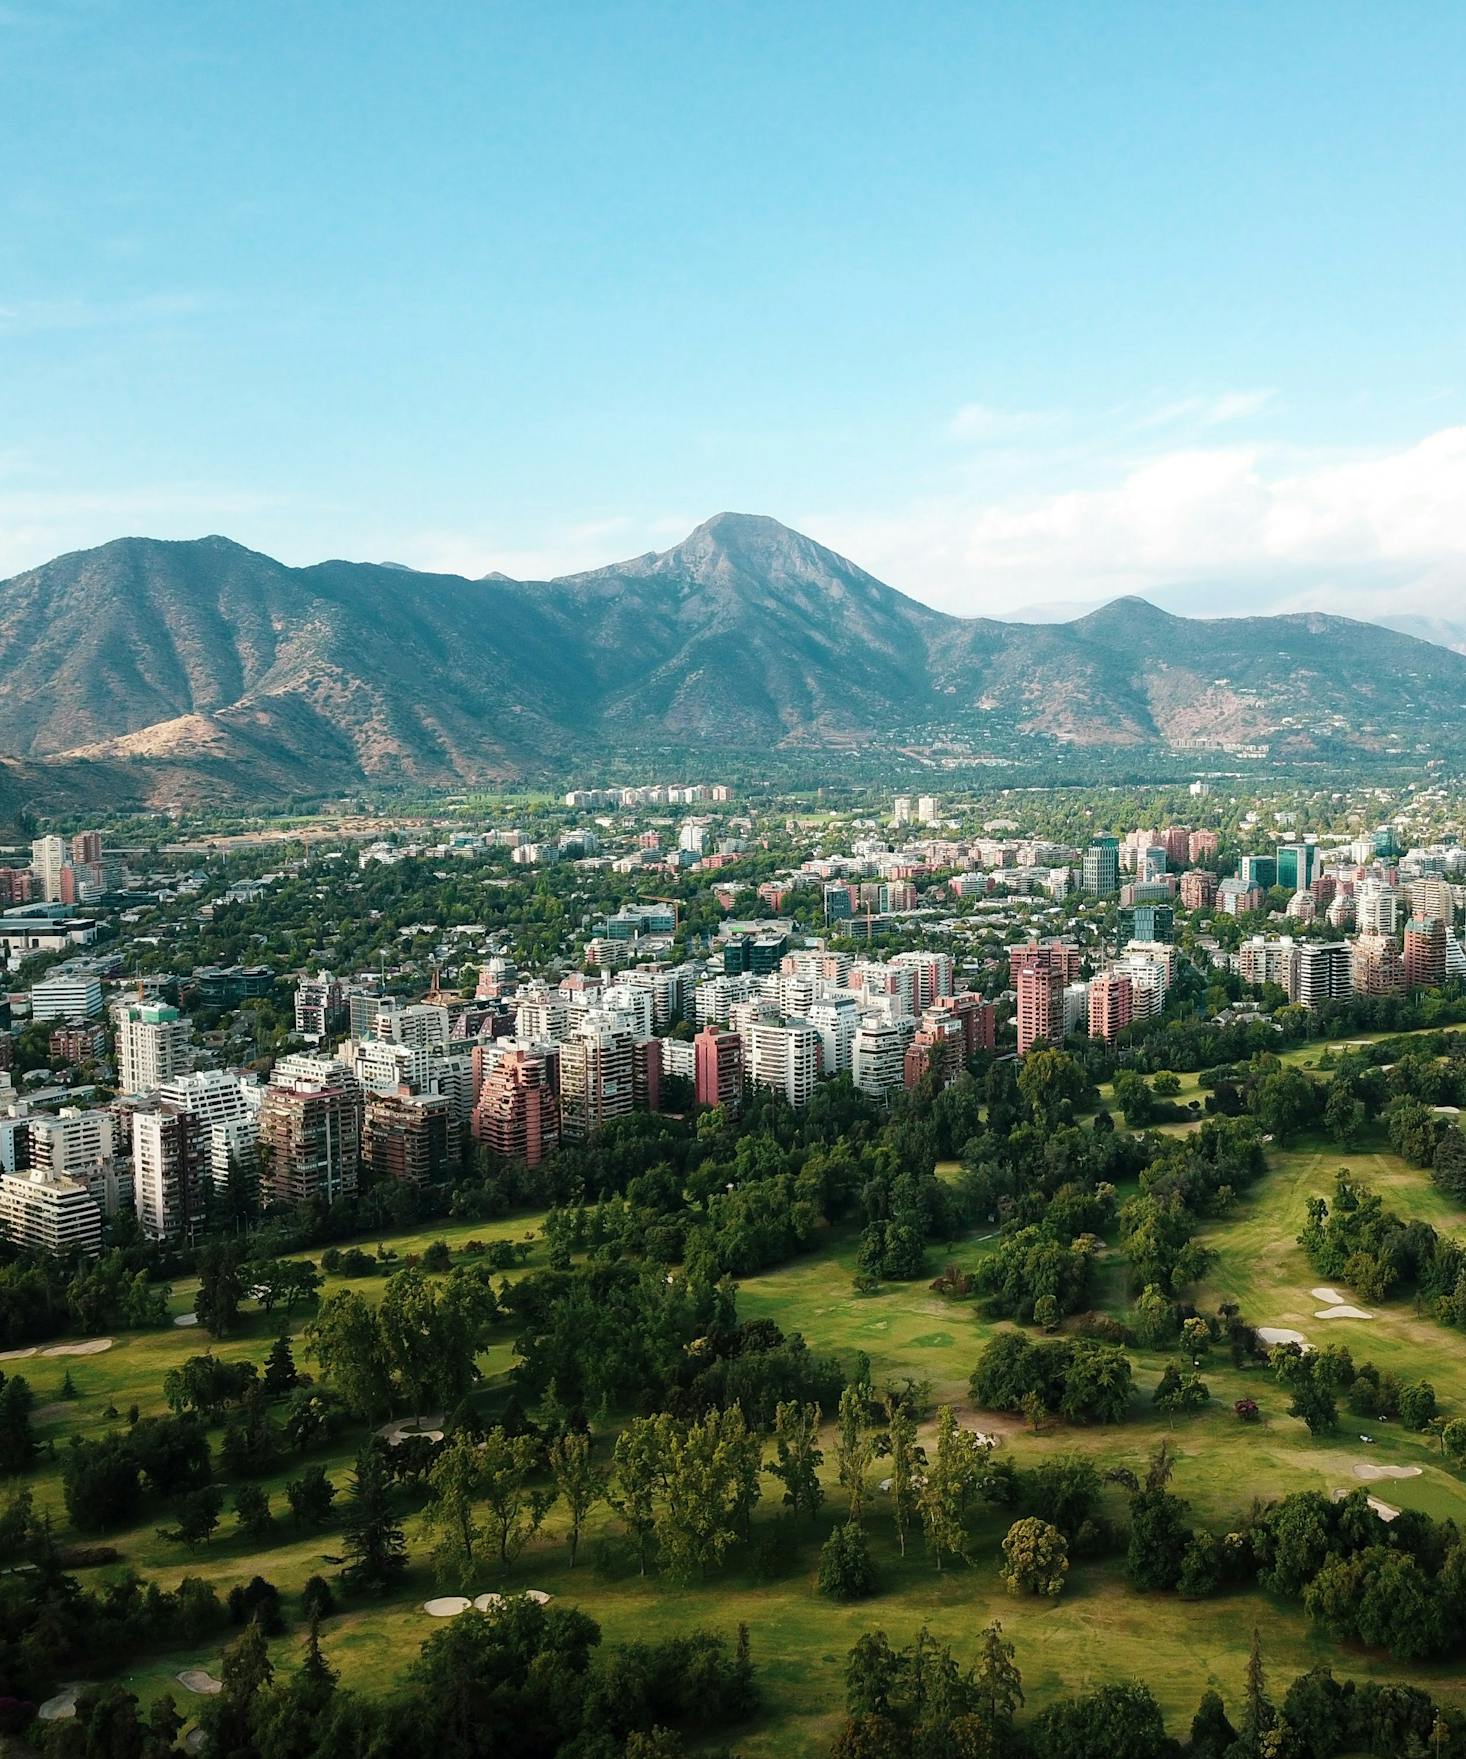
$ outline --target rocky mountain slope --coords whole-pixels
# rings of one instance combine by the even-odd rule
[[[542,773],[597,745],[840,746],[913,737],[937,725],[1098,745],[1281,743],[1299,748],[1339,728],[1365,743],[1413,738],[1466,701],[1466,656],[1402,634],[1327,616],[1202,620],[1177,618],[1131,598],[1065,624],[1016,624],[946,616],[903,595],[831,551],[767,518],[723,513],[674,548],[554,581],[472,580],[338,560],[295,570],[218,536],[184,543],[130,538],[66,556],[0,584],[0,753],[12,760],[0,781],[11,792],[51,778],[58,791],[102,785],[139,798],[168,799],[210,790],[248,797],[327,792],[368,782],[442,785]]]

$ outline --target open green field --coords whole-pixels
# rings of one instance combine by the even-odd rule
[[[1156,1691],[1175,1733],[1182,1733],[1201,1693],[1212,1686],[1237,1701],[1254,1623],[1261,1629],[1271,1681],[1280,1683],[1321,1662],[1355,1678],[1410,1679],[1443,1696],[1466,1700],[1466,1675],[1458,1666],[1412,1667],[1335,1644],[1311,1625],[1298,1605],[1253,1590],[1195,1602],[1130,1591],[1119,1560],[1077,1561],[1057,1603],[1008,1597],[998,1576],[999,1546],[1009,1515],[987,1511],[975,1527],[974,1564],[936,1571],[917,1537],[903,1561],[879,1494],[870,1526],[882,1591],[850,1608],[826,1601],[813,1588],[819,1543],[845,1509],[834,1486],[818,1523],[791,1526],[768,1479],[753,1546],[707,1584],[687,1590],[625,1568],[607,1511],[592,1518],[577,1570],[570,1569],[559,1515],[507,1572],[487,1565],[474,1582],[437,1584],[427,1572],[416,1513],[407,1520],[414,1567],[402,1590],[383,1602],[356,1600],[323,1627],[323,1644],[349,1687],[386,1693],[435,1627],[421,1605],[431,1593],[540,1587],[596,1617],[608,1641],[654,1638],[702,1625],[731,1636],[746,1622],[766,1703],[758,1720],[735,1738],[749,1758],[824,1754],[842,1708],[844,1657],[857,1636],[875,1627],[904,1642],[924,1624],[968,1654],[983,1624],[996,1616],[1015,1642],[1030,1709],[1057,1693],[1112,1679],[1143,1678]],[[1199,1417],[1169,1423],[1148,1408],[1165,1355],[1131,1349],[1139,1398],[1130,1422],[1114,1428],[1075,1429],[1055,1422],[1034,1436],[1015,1420],[973,1410],[966,1387],[980,1348],[995,1328],[971,1303],[944,1300],[920,1282],[854,1293],[855,1235],[836,1231],[813,1254],[741,1285],[740,1317],[768,1317],[847,1363],[868,1355],[876,1383],[907,1376],[930,1384],[932,1403],[950,1403],[1021,1463],[1071,1449],[1138,1470],[1163,1436],[1181,1455],[1171,1488],[1190,1502],[1193,1520],[1221,1532],[1253,1503],[1300,1489],[1356,1489],[1359,1462],[1420,1467],[1420,1476],[1369,1487],[1395,1504],[1466,1522],[1466,1483],[1444,1465],[1432,1440],[1372,1421],[1373,1445],[1361,1443],[1346,1413],[1335,1436],[1315,1442],[1262,1366],[1238,1370],[1217,1350],[1203,1367],[1213,1401]],[[1294,1327],[1315,1343],[1337,1336],[1362,1360],[1433,1382],[1449,1415],[1466,1413],[1466,1349],[1460,1336],[1394,1302],[1367,1321],[1316,1319],[1315,1277],[1295,1241],[1309,1196],[1330,1190],[1340,1153],[1307,1140],[1272,1154],[1269,1175],[1205,1236],[1219,1261],[1195,1301],[1203,1311],[1235,1299],[1250,1323]],[[4,1366],[32,1381],[45,1437],[104,1432],[107,1406],[162,1412],[162,1375],[209,1342],[195,1327],[118,1336],[110,1350],[92,1357],[34,1357]],[[184,1574],[204,1575],[223,1591],[259,1571],[291,1598],[312,1574],[332,1575],[340,1528],[294,1533],[282,1489],[302,1468],[298,1457],[264,1483],[278,1511],[278,1543],[265,1552],[235,1536],[232,1512],[211,1544],[192,1551],[157,1534],[169,1517],[156,1507],[134,1530],[110,1536],[128,1563],[171,1584]],[[1379,1150],[1343,1157],[1400,1211],[1460,1231],[1464,1223],[1421,1173]],[[503,1222],[447,1223],[390,1239],[399,1260],[440,1238],[459,1250],[471,1240],[535,1237],[543,1217],[526,1214]],[[146,1699],[171,1689],[187,1712],[191,1697],[173,1678],[181,1667],[216,1667],[226,1636],[199,1650],[161,1654],[122,1678]],[[239,1334],[213,1347],[221,1357],[263,1360],[280,1322],[252,1314]],[[1102,1305],[1119,1314],[1126,1300],[1124,1266],[1112,1247],[1102,1262]],[[58,1461],[50,1458],[28,1480],[64,1528]],[[491,1387],[501,1385],[514,1356],[507,1328],[480,1361]],[[946,1258],[970,1267],[992,1244],[977,1236],[928,1255],[932,1275]],[[341,1488],[364,1427],[340,1436],[324,1460]],[[273,1645],[277,1666],[289,1667],[303,1635],[298,1625]],[[1231,1406],[1246,1394],[1261,1403],[1262,1422],[1243,1426]],[[327,1282],[379,1295],[382,1277]],[[174,1289],[174,1312],[191,1309],[193,1287]],[[1106,1512],[1123,1517],[1123,1492],[1109,1490]],[[79,1397],[59,1399],[68,1368]]]

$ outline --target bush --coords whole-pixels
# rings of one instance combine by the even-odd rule
[[[858,1524],[851,1522],[834,1528],[821,1550],[818,1575],[818,1591],[835,1600],[850,1601],[866,1597],[875,1591],[876,1577],[865,1533]]]

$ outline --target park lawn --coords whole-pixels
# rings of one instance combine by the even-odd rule
[[[357,1601],[323,1627],[323,1645],[348,1686],[370,1693],[391,1692],[436,1624],[421,1609],[434,1592],[540,1587],[596,1617],[608,1642],[652,1640],[702,1625],[732,1639],[746,1621],[766,1702],[755,1722],[732,1736],[748,1759],[823,1755],[841,1711],[845,1656],[858,1635],[876,1627],[905,1642],[923,1625],[970,1657],[982,1624],[997,1616],[1017,1647],[1031,1712],[1056,1694],[1111,1680],[1145,1678],[1180,1736],[1203,1690],[1215,1688],[1237,1703],[1254,1623],[1260,1628],[1272,1684],[1323,1662],[1343,1676],[1412,1680],[1449,1699],[1466,1701],[1466,1676],[1457,1664],[1413,1668],[1333,1644],[1293,1605],[1253,1590],[1196,1603],[1129,1592],[1119,1560],[1078,1561],[1058,1603],[1008,1597],[996,1573],[1005,1512],[985,1510],[975,1531],[974,1565],[935,1570],[917,1536],[902,1561],[879,1494],[870,1524],[883,1592],[850,1608],[829,1603],[813,1589],[819,1541],[844,1509],[834,1488],[816,1530],[790,1528],[771,1478],[756,1520],[755,1546],[705,1583],[688,1589],[594,1560],[617,1529],[604,1508],[589,1523],[578,1570],[570,1571],[558,1516],[510,1568],[487,1564],[472,1583],[435,1583],[415,1512],[406,1519],[414,1566],[402,1588],[381,1602]],[[1443,1466],[1431,1440],[1371,1422],[1377,1446],[1359,1445],[1348,1428],[1318,1442],[1291,1416],[1266,1367],[1234,1368],[1226,1352],[1213,1350],[1201,1370],[1214,1395],[1203,1413],[1171,1424],[1148,1408],[1166,1353],[1130,1349],[1138,1392],[1132,1418],[1121,1427],[1078,1429],[1053,1423],[1032,1436],[1018,1420],[972,1409],[966,1385],[983,1343],[1000,1327],[971,1302],[944,1300],[919,1280],[858,1297],[853,1289],[858,1232],[844,1228],[825,1235],[817,1252],[741,1283],[740,1316],[771,1319],[849,1366],[864,1351],[876,1383],[912,1376],[1023,1463],[1071,1450],[1138,1471],[1162,1437],[1179,1453],[1172,1488],[1190,1504],[1193,1520],[1221,1532],[1252,1504],[1300,1489],[1351,1490],[1358,1460],[1421,1466],[1422,1477],[1370,1486],[1388,1502],[1466,1521],[1466,1486]],[[1466,1409],[1466,1360],[1453,1333],[1393,1303],[1374,1322],[1315,1322],[1314,1276],[1295,1242],[1308,1196],[1331,1188],[1338,1151],[1310,1141],[1270,1153],[1270,1173],[1207,1233],[1219,1264],[1195,1299],[1203,1311],[1234,1298],[1248,1320],[1343,1338],[1359,1358],[1433,1381],[1448,1411]],[[195,1328],[122,1335],[105,1355],[19,1362],[43,1406],[55,1400],[68,1367],[79,1396],[41,1426],[41,1433],[103,1432],[106,1404],[160,1412],[162,1373],[201,1349],[263,1360],[281,1320],[249,1311],[239,1334],[213,1345]],[[334,1575],[340,1524],[300,1535],[281,1519],[277,1544],[263,1551],[234,1536],[231,1511],[211,1544],[193,1551],[157,1535],[168,1513],[155,1506],[133,1531],[107,1538],[130,1564],[173,1585],[184,1573],[203,1576],[223,1591],[259,1571],[292,1601],[311,1574]],[[194,1648],[153,1656],[120,1677],[145,1700],[171,1689],[185,1714],[198,1703],[173,1678],[184,1666],[217,1667],[227,1633]],[[1408,1216],[1442,1201],[1427,1177],[1380,1151],[1344,1157]],[[445,1223],[390,1238],[398,1261],[442,1237],[452,1245],[539,1233],[542,1217],[522,1216],[491,1223]],[[364,1424],[261,1481],[282,1516],[284,1481],[319,1459],[342,1490]],[[1124,1262],[1112,1247],[1101,1260],[1097,1305],[1121,1317],[1128,1303]],[[969,1269],[992,1246],[990,1229],[929,1253],[928,1275],[949,1260]],[[30,1479],[39,1503],[63,1518],[57,1462],[46,1462]],[[513,1360],[507,1328],[480,1362],[496,1380]],[[297,1624],[271,1647],[277,1666],[293,1667],[304,1634]],[[1231,1405],[1246,1394],[1259,1400],[1262,1422],[1240,1424]],[[384,1277],[327,1281],[379,1297]],[[1106,1513],[1123,1516],[1123,1492],[1108,1489]],[[191,1308],[193,1286],[179,1283],[174,1308]]]
[[[743,1557],[699,1586],[679,1587],[654,1574],[643,1580],[621,1559],[615,1569],[594,1562],[598,1539],[615,1531],[604,1510],[591,1521],[574,1572],[555,1522],[506,1569],[489,1561],[468,1582],[439,1583],[430,1575],[411,1518],[408,1537],[417,1562],[402,1588],[380,1602],[359,1602],[323,1626],[322,1642],[345,1685],[374,1696],[390,1692],[438,1624],[422,1611],[422,1601],[437,1592],[542,1589],[596,1618],[606,1643],[655,1641],[701,1627],[718,1632],[732,1645],[740,1623],[747,1625],[764,1702],[758,1717],[733,1735],[746,1759],[812,1759],[825,1753],[840,1716],[847,1651],[866,1630],[883,1629],[894,1643],[909,1642],[923,1625],[970,1659],[982,1626],[996,1617],[1015,1644],[1031,1711],[1057,1695],[1112,1681],[1143,1678],[1157,1694],[1173,1733],[1183,1734],[1202,1691],[1215,1688],[1234,1704],[1240,1695],[1253,1625],[1261,1631],[1270,1678],[1278,1686],[1310,1667],[1327,1662],[1343,1677],[1390,1679],[1406,1675],[1445,1697],[1460,1698],[1466,1682],[1453,1667],[1401,1669],[1386,1658],[1341,1650],[1309,1624],[1298,1607],[1252,1591],[1199,1602],[1131,1593],[1119,1559],[1077,1562],[1058,1603],[1008,1596],[998,1576],[998,1549],[1007,1516],[986,1512],[976,1529],[973,1567],[951,1563],[938,1573],[917,1536],[902,1560],[880,1496],[868,1525],[881,1576],[881,1593],[851,1607],[828,1602],[813,1587],[819,1544],[843,1510],[837,1490],[813,1528],[778,1514],[771,1483],[754,1528],[761,1571]],[[171,1689],[186,1712],[192,1702],[174,1678],[186,1666],[216,1667],[226,1639],[154,1657],[122,1678],[144,1701]],[[274,1550],[260,1564],[277,1586],[294,1592],[332,1548],[334,1534]],[[276,1666],[293,1667],[304,1635],[297,1627],[271,1645]],[[1185,1461],[1176,1481],[1184,1489]]]

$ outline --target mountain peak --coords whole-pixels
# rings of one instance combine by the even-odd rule
[[[807,542],[800,534],[769,515],[722,511],[699,524],[685,541],[689,542],[700,537],[710,537],[724,543],[757,540],[766,542],[792,539]]]
[[[1140,628],[1159,629],[1184,621],[1138,595],[1123,595],[1074,620],[1072,627],[1093,631],[1135,630]]]

